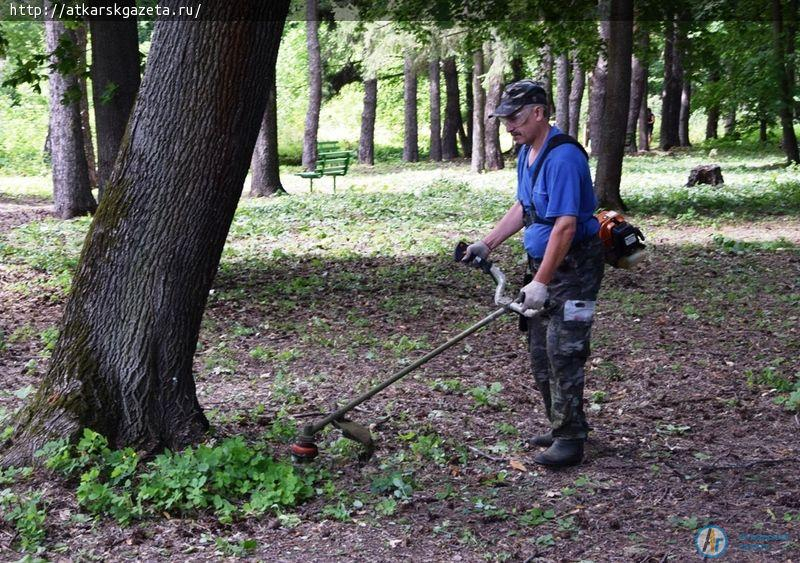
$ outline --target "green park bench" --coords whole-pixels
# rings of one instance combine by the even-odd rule
[[[320,154],[332,152],[336,152],[341,150],[338,141],[321,141],[317,143],[317,154]]]
[[[351,155],[351,151],[334,151],[330,152],[318,152],[315,170],[311,171],[302,172],[296,175],[310,180],[310,190],[313,194],[313,181],[324,176],[333,176],[333,188],[334,194],[336,187],[336,177],[346,175],[348,170]]]

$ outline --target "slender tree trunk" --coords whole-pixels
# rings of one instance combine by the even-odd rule
[[[91,191],[82,128],[79,81],[76,74],[63,74],[51,69],[49,82],[50,88],[50,134],[54,208],[56,215],[63,219],[94,213],[97,205]],[[78,46],[78,41],[75,31],[67,29],[63,21],[49,19],[45,20],[45,37],[47,50],[51,53],[58,47],[59,40],[64,34],[68,37],[71,45]],[[47,1],[46,5],[52,10],[53,4]],[[53,65],[57,62],[55,54],[52,59]],[[68,103],[62,103],[66,95]],[[78,56],[77,50],[71,56]]]
[[[364,97],[361,124],[361,131],[359,143],[359,163],[363,164],[374,165],[374,134],[376,118],[377,98],[377,78],[364,80]]]
[[[685,78],[682,85],[681,104],[679,118],[680,125],[679,128],[679,140],[680,146],[685,147],[691,146],[689,138],[689,124],[691,112],[691,82]]]
[[[562,132],[569,132],[572,118],[569,110],[570,100],[570,80],[569,71],[570,63],[567,53],[563,52],[556,57],[556,88],[557,92],[555,113],[556,117],[556,124]]]
[[[97,172],[97,168],[90,117],[90,110],[88,100],[88,90],[86,76],[82,74],[79,77],[81,119],[84,150],[86,157],[90,186],[97,186],[98,181]],[[86,69],[87,39],[87,31],[86,24],[81,24],[75,28],[75,31],[78,43],[78,48],[80,55],[79,68]]]
[[[472,82],[473,98],[473,128],[472,147],[471,172],[482,172],[485,167],[485,149],[484,110],[486,102],[486,96],[480,80],[485,72],[484,65],[483,51],[479,49],[473,53],[473,78]]]
[[[316,164],[317,154],[317,143],[322,93],[322,66],[319,39],[319,0],[306,0],[306,39],[308,55],[309,73],[309,102],[306,116],[303,145],[302,165],[305,170],[313,170]]]
[[[767,143],[768,139],[767,133],[768,127],[768,120],[763,116],[759,118],[759,143],[763,144]]]
[[[646,65],[635,53],[632,57],[632,74],[631,81],[630,102],[627,125],[625,149],[629,153],[635,153],[637,150],[637,125],[641,111],[642,102],[645,98],[646,94],[646,76],[647,70]],[[639,39],[639,52],[646,53],[649,46],[649,34],[644,31]]]
[[[640,151],[650,151],[650,145],[647,120],[647,111],[648,107],[646,103],[646,95],[644,100],[640,107],[640,112],[638,118],[639,144],[638,147]],[[646,79],[645,81],[645,88],[646,86]]]
[[[196,397],[192,366],[203,312],[242,189],[267,98],[269,72],[273,71],[289,1],[257,2],[230,0],[208,6],[207,21],[157,21],[146,70],[129,128],[103,202],[89,230],[65,310],[51,364],[33,399],[16,418],[17,428],[2,463],[17,464],[32,462],[32,453],[52,439],[77,438],[85,427],[105,435],[113,447],[130,446],[147,454],[164,448],[179,449],[198,439],[209,426]]]
[[[102,201],[106,183],[110,177],[137,93],[140,82],[140,67],[137,22],[136,17],[116,20],[107,19],[90,21],[90,29],[92,49],[92,64],[91,69],[92,91],[97,138],[98,174],[97,180],[98,198]],[[135,0],[105,1],[104,5],[114,5],[131,8],[135,6]]]
[[[720,108],[719,103],[715,102],[710,105],[707,109],[706,134],[705,135],[706,140],[718,138],[718,128],[720,113]],[[718,84],[720,78],[718,69],[711,69],[709,73],[709,86],[715,88]]]
[[[469,60],[467,65],[465,81],[465,91],[466,119],[462,120],[466,127],[466,143],[462,143],[462,147],[465,155],[472,155],[473,134],[474,120],[474,104],[473,81],[473,61]]]
[[[725,137],[732,137],[736,136],[736,125],[737,121],[736,116],[736,108],[734,107],[728,110],[725,115],[723,121],[723,129]]]
[[[677,17],[673,16],[665,25],[664,72],[664,88],[662,96],[662,104],[660,138],[660,149],[667,150],[680,144],[679,133],[680,114],[683,74],[683,67],[681,53],[681,41]]]
[[[512,79],[510,79],[514,82],[521,80],[525,77],[524,74],[524,61],[522,57],[517,54],[512,57],[510,63]]]
[[[502,75],[497,67],[504,66],[504,62],[495,59],[501,56],[492,47],[492,43],[487,42],[485,48],[486,55],[492,58],[492,67],[489,72],[488,79],[488,89],[486,94],[484,120],[485,126],[485,164],[487,170],[500,170],[505,166],[500,146],[499,131],[500,124],[498,119],[489,117],[500,102],[502,90]]]
[[[591,141],[590,148],[591,155],[599,155],[601,152],[601,131],[603,127],[603,110],[605,103],[607,77],[607,64],[606,55],[601,52],[598,58],[590,79],[589,114],[589,126],[588,137]],[[598,23],[601,40],[608,45],[609,37],[610,22],[602,21]]]
[[[601,141],[601,150],[598,159],[595,186],[600,207],[625,210],[620,193],[620,184],[629,106],[631,73],[633,0],[611,0],[610,11],[611,17],[608,46],[608,68],[603,125],[600,131]]]
[[[786,56],[786,44],[794,44],[795,39],[794,34],[796,13],[790,14],[791,22],[787,27],[788,34],[784,31],[781,0],[772,0],[773,40],[774,63],[779,102],[779,113],[782,130],[782,146],[789,162],[794,163],[800,163],[800,153],[798,149],[798,143],[793,124],[794,86],[790,81],[794,72],[787,69],[792,63],[787,65]],[[792,7],[796,10],[796,3]]]
[[[555,112],[552,83],[553,75],[554,59],[551,46],[546,43],[540,50],[540,64],[538,72],[538,79],[542,84],[547,95],[549,103],[549,110],[551,115]]]
[[[578,139],[580,125],[581,107],[585,86],[585,72],[581,67],[577,54],[574,54],[572,64],[573,69],[571,86],[569,98],[569,110],[570,120],[569,135],[576,139]]]
[[[461,118],[458,79],[455,57],[452,56],[445,59],[443,65],[443,71],[445,79],[446,97],[445,117],[442,138],[442,155],[443,159],[449,161],[458,157],[457,137],[461,124]]]
[[[405,56],[404,63],[404,137],[403,160],[406,162],[416,162],[419,160],[418,137],[417,104],[417,77],[416,70],[414,66],[414,58],[412,53],[408,52]]]
[[[275,70],[273,68],[268,78],[267,102],[251,161],[252,175],[250,193],[250,197],[262,197],[286,193],[280,179],[278,144],[277,95]]]
[[[430,160],[435,161],[442,161],[441,125],[440,80],[440,62],[439,58],[434,58],[429,65],[429,80],[430,102]]]

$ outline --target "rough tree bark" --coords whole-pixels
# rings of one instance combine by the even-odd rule
[[[83,137],[80,102],[79,80],[75,73],[62,74],[56,70],[51,70],[49,81],[50,116],[49,120],[54,209],[57,216],[65,220],[95,212],[97,205],[92,194]],[[47,19],[45,23],[45,37],[47,50],[52,53],[58,46],[61,37],[75,48],[79,45],[75,31],[66,29],[63,21]],[[61,103],[66,95],[69,103]],[[58,63],[54,55],[51,62]],[[77,50],[69,56],[77,56]],[[48,1],[47,5],[52,9],[52,4]]]
[[[240,0],[209,5],[205,21],[157,21],[145,74],[127,133],[103,201],[89,231],[65,310],[51,365],[32,400],[16,418],[17,428],[3,459],[4,464],[31,463],[33,453],[50,439],[75,438],[87,427],[105,435],[114,447],[130,446],[147,454],[164,448],[179,449],[198,439],[209,426],[196,397],[192,366],[203,311],[241,191],[266,103],[269,71],[274,66],[289,0],[258,3]]]
[[[485,72],[483,51],[479,49],[474,52],[473,57],[472,87],[473,93],[473,126],[471,162],[471,172],[482,172],[485,167],[485,141],[484,112],[486,101],[486,95],[481,83],[481,78]]]
[[[540,61],[537,79],[543,86],[549,101],[549,110],[551,116],[555,111],[553,96],[552,79],[553,75],[554,59],[551,46],[546,43],[540,50]]]
[[[707,117],[705,139],[714,139],[718,138],[718,127],[720,115],[720,107],[718,102],[716,102],[707,107]],[[708,85],[713,88],[718,83],[720,78],[718,69],[712,68],[709,73]]]
[[[414,63],[414,57],[411,52],[407,52],[404,58],[404,135],[403,160],[406,162],[416,162],[419,160],[418,137],[417,102],[417,75]]]
[[[487,42],[485,49],[485,54],[492,58],[492,67],[487,75],[488,87],[486,95],[484,118],[485,130],[485,165],[487,170],[499,170],[505,167],[501,149],[499,136],[500,124],[498,118],[489,118],[500,101],[502,90],[502,74],[499,67],[505,65],[504,61],[495,60],[500,56],[492,47],[491,43]]]
[[[90,110],[88,100],[88,91],[87,82],[85,74],[81,73],[79,77],[80,99],[81,123],[84,149],[87,165],[90,187],[94,187],[98,185],[97,166],[92,131],[90,120]],[[87,49],[87,29],[85,24],[76,27],[75,31],[78,43],[78,48],[80,55],[79,68],[86,69]]]
[[[637,125],[641,111],[642,102],[646,99],[646,88],[647,90],[646,77],[647,71],[646,64],[635,52],[632,57],[632,61],[630,101],[626,133],[625,151],[629,153],[635,153],[637,150]],[[649,33],[643,32],[638,41],[638,48],[640,53],[646,53],[649,45]]]
[[[466,117],[462,119],[462,123],[466,128],[466,135],[461,135],[462,148],[465,156],[472,155],[473,129],[474,125],[474,104],[473,81],[473,61],[469,59],[465,63],[466,68],[465,73],[465,95]]]
[[[430,61],[429,68],[430,115],[430,160],[435,161],[442,161],[442,155],[441,127],[440,72],[440,61],[438,57]]]
[[[569,108],[570,120],[569,135],[578,140],[580,124],[581,107],[585,86],[585,73],[576,54],[574,54],[572,64],[572,76],[571,87],[569,97]]]
[[[601,134],[606,93],[607,73],[607,64],[606,53],[600,52],[595,67],[591,74],[590,81],[588,137],[590,141],[590,154],[595,155],[601,154]],[[610,22],[601,20],[598,25],[601,40],[607,45],[609,40]]]
[[[679,146],[686,147],[692,146],[689,139],[689,123],[691,112],[691,83],[689,79],[685,78],[682,85],[681,100],[681,105],[679,115]]]
[[[621,210],[625,209],[620,193],[620,184],[630,95],[632,40],[633,0],[611,0],[609,13],[611,17],[608,46],[608,69],[605,101],[603,111],[603,124],[600,131],[601,143],[601,151],[598,157],[595,187],[600,207]]]
[[[683,67],[680,34],[679,30],[680,26],[676,15],[669,20],[665,22],[664,71],[664,83],[662,95],[662,103],[660,137],[659,147],[663,150],[679,145],[679,129],[681,98],[683,78]]]
[[[127,125],[140,83],[140,67],[137,24],[136,17],[116,20],[106,19],[89,21],[92,51],[91,79],[97,141],[98,173],[97,184],[99,201],[103,197],[105,185],[110,177]],[[135,7],[135,0],[107,1],[102,4]]]
[[[569,132],[572,118],[570,111],[570,81],[569,70],[570,64],[568,56],[565,51],[556,57],[556,86],[557,94],[555,108],[556,124],[562,132]]]
[[[377,98],[377,78],[373,78],[364,81],[364,97],[362,114],[358,156],[360,164],[374,165],[374,135],[376,118]]]
[[[317,154],[317,142],[322,93],[322,66],[319,39],[319,0],[307,0],[306,9],[306,39],[308,55],[309,73],[309,102],[305,122],[303,145],[302,165],[305,170],[313,170],[316,164]]]
[[[736,128],[737,121],[736,114],[736,108],[734,107],[729,109],[728,110],[723,119],[723,129],[725,137],[733,137],[737,135]]]
[[[450,56],[443,61],[443,72],[445,80],[446,98],[445,115],[442,138],[442,158],[449,161],[458,157],[457,137],[462,123],[460,108],[460,103],[458,81],[458,77],[455,56]]]
[[[798,152],[798,143],[793,124],[794,94],[794,84],[790,82],[794,71],[788,69],[791,65],[786,63],[786,44],[794,44],[795,38],[795,24],[796,14],[789,14],[790,21],[786,31],[784,30],[781,0],[772,0],[772,16],[774,64],[779,100],[779,113],[782,130],[782,146],[789,162],[800,163],[800,152]],[[796,4],[792,7],[796,10]]]
[[[251,161],[252,179],[251,177],[250,197],[264,197],[286,193],[280,179],[278,144],[277,93],[275,70],[271,69],[268,78],[267,102]]]

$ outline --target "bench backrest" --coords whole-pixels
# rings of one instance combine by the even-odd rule
[[[320,154],[317,163],[317,170],[323,174],[336,174],[343,175],[347,173],[351,154],[349,151],[337,151]]]
[[[320,154],[331,152],[339,151],[339,143],[336,141],[321,141],[317,143],[317,153]]]

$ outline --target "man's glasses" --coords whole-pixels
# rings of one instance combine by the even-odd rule
[[[517,110],[511,114],[507,116],[503,117],[499,117],[500,121],[503,125],[515,127],[521,125],[525,122],[532,112],[533,108],[529,107],[522,107]]]

